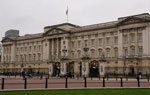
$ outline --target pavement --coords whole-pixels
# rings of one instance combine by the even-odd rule
[[[36,78],[28,79],[27,80],[27,89],[24,89],[24,83],[25,81],[21,78],[6,78],[5,81],[4,90],[1,90],[1,88],[0,89],[0,91],[15,91],[32,90],[50,90],[71,89],[125,89],[130,88],[130,89],[134,88],[141,88],[145,89],[146,88],[150,88],[150,82],[146,79],[141,79],[140,82],[140,87],[138,87],[138,84],[137,79],[128,79],[128,82],[124,77],[123,82],[123,87],[121,87],[121,83],[120,79],[116,80],[116,78],[111,78],[107,80],[107,77],[105,80],[105,87],[103,87],[103,82],[102,77],[99,81],[99,78],[92,78],[92,81],[91,78],[87,78],[87,87],[85,88],[84,85],[84,79],[82,78],[78,79],[74,79],[68,78],[68,88],[65,88],[65,78],[58,78],[56,77],[48,79],[48,88],[45,88],[45,78],[42,79],[38,78],[34,77]],[[2,80],[0,80],[0,87],[1,87],[2,83]]]

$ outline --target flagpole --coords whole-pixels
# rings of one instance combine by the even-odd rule
[[[69,18],[68,14],[69,10],[68,9],[68,5],[67,8],[67,23],[69,22],[68,19],[69,21],[68,17]]]
[[[66,0],[67,6],[66,14],[67,20],[67,24],[69,21],[69,11],[68,6],[68,2],[67,1],[69,0]]]

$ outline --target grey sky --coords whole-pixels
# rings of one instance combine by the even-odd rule
[[[132,15],[143,13],[150,13],[150,0],[0,0],[0,41],[4,35],[5,31],[9,30],[10,29],[16,29],[20,30],[20,35],[22,35],[32,33],[36,33],[43,32],[43,28],[44,26],[48,26],[56,24],[65,23],[66,21],[66,14],[67,4],[69,7],[69,23],[71,23],[79,25],[85,25],[94,24],[111,21],[115,20],[119,17],[127,16]]]

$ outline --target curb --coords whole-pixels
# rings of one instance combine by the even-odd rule
[[[87,90],[92,89],[90,90],[95,89],[103,90],[106,89],[115,89],[113,90],[118,89],[150,89],[150,87],[139,87],[141,88],[137,87],[121,87],[123,88],[119,87],[112,87],[114,88],[110,87],[97,87],[99,88],[95,87],[96,88],[92,87],[94,88],[52,88],[44,89],[46,88],[40,89],[12,89],[4,90],[0,90],[0,92],[9,92],[22,91],[39,91],[43,90],[41,91],[48,90]]]

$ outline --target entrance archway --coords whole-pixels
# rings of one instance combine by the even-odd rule
[[[68,78],[69,77],[73,77],[74,75],[74,61],[70,62],[66,64],[67,69],[66,67],[67,70],[66,70]]]
[[[90,62],[92,63],[89,63],[89,76],[92,77],[99,77],[99,65],[98,61],[94,61],[96,60]]]
[[[60,64],[61,63],[57,62],[53,64],[53,76],[59,76],[60,74]]]
[[[134,76],[135,74],[135,69],[132,65],[130,68],[129,66],[129,74],[130,76]]]

